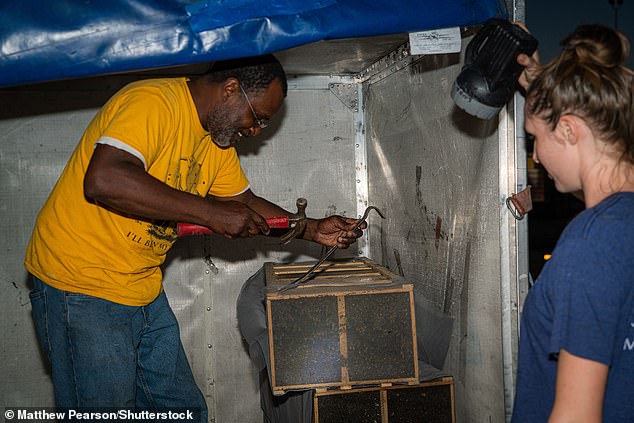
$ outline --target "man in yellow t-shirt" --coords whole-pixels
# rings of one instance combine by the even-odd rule
[[[202,422],[207,420],[206,402],[195,383],[183,349],[177,323],[163,291],[160,266],[176,237],[176,221],[203,225],[228,238],[247,237],[269,233],[265,218],[290,214],[252,192],[232,145],[243,137],[257,136],[280,108],[287,91],[286,75],[278,61],[271,55],[215,63],[210,72],[196,79],[177,78],[145,80],[129,84],[112,97],[92,120],[39,215],[26,253],[25,266],[33,276],[34,287],[30,294],[38,338],[51,363],[56,405],[60,407],[89,407],[153,409],[170,408],[193,408]],[[328,246],[349,247],[362,233],[352,230],[357,220],[334,216],[319,220],[309,220],[303,238]]]

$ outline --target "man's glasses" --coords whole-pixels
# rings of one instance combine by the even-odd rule
[[[256,126],[262,129],[266,128],[269,124],[268,120],[264,119],[259,119],[256,113],[255,112],[253,107],[246,92],[243,88],[241,84],[239,84],[241,90],[244,95],[247,102],[252,112]]]

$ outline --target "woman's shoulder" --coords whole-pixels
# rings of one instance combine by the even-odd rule
[[[579,237],[585,239],[593,239],[602,238],[606,233],[610,233],[628,237],[634,237],[634,192],[619,192],[608,197],[595,206],[587,209],[576,216],[565,229],[562,238],[567,237]]]

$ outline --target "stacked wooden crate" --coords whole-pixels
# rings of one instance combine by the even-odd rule
[[[317,391],[314,396],[313,423],[454,423],[454,402],[453,377],[446,376],[429,382],[424,382],[414,385],[396,385],[380,387],[356,388],[347,391],[339,390]]]
[[[265,267],[267,288],[266,303],[269,336],[271,388],[275,394],[282,394],[290,390],[315,389],[315,422],[345,421],[326,418],[333,404],[335,410],[342,407],[336,404],[354,404],[353,398],[371,398],[358,412],[382,416],[379,420],[363,419],[346,421],[392,422],[389,410],[406,409],[405,404],[424,406],[420,401],[397,401],[397,399],[421,396],[419,391],[404,391],[403,388],[426,389],[432,385],[421,386],[418,360],[414,308],[413,285],[405,282],[387,269],[368,259],[362,258],[323,263],[310,280],[290,289],[282,289],[305,274],[315,263],[283,264],[266,263]],[[333,415],[344,413],[335,411]]]

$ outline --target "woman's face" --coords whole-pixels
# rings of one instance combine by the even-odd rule
[[[555,130],[551,130],[548,124],[543,120],[536,116],[525,113],[525,128],[526,132],[534,137],[533,158],[535,162],[541,163],[548,173],[548,176],[553,180],[558,191],[564,193],[577,191],[581,189],[580,179],[578,178],[579,170],[576,152],[573,144],[569,143],[565,136],[565,132],[558,126]]]

